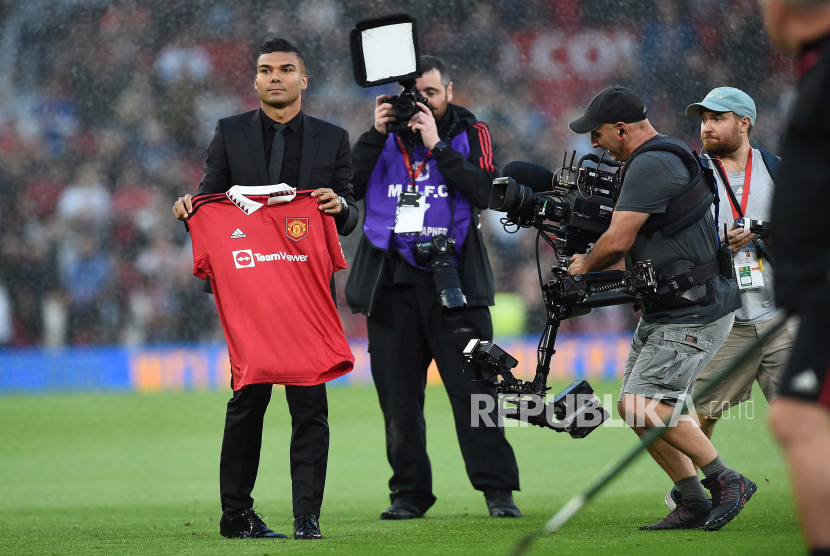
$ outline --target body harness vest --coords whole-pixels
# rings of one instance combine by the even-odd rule
[[[638,147],[620,171],[623,182],[626,170],[637,156],[646,152],[657,151],[671,152],[681,158],[692,176],[688,184],[671,198],[664,213],[651,215],[638,233],[647,237],[659,232],[666,238],[672,237],[696,223],[704,217],[714,202],[716,213],[716,224],[719,199],[712,169],[702,165],[697,155],[690,150],[686,144],[675,138],[659,135]],[[731,252],[726,262],[720,252],[723,248],[717,235],[717,224],[714,225],[715,240],[718,245],[718,254],[713,261],[698,266],[687,260],[680,260],[656,270],[657,276],[658,300],[651,309],[661,310],[691,306],[704,302],[707,292],[706,282],[720,274],[731,273],[732,265]]]

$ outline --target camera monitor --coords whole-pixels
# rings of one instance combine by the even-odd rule
[[[407,14],[394,14],[388,16],[360,21],[350,33],[349,40],[355,80],[362,88],[421,77],[418,40],[416,20]]]

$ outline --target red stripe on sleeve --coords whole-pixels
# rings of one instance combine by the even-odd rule
[[[491,172],[496,171],[493,162],[493,155],[492,140],[488,129],[485,124],[482,124],[482,130],[486,139],[487,143],[487,150],[488,162],[489,168]]]
[[[486,140],[483,135],[480,123],[477,122],[473,127],[477,129],[479,140],[480,146],[482,151],[482,155],[479,160],[480,162],[480,167],[486,171],[490,171],[487,162],[487,147]]]
[[[478,131],[480,144],[482,149],[483,156],[480,159],[480,166],[486,171],[493,172],[494,170],[492,152],[492,145],[489,131],[483,122],[477,122],[474,126]]]

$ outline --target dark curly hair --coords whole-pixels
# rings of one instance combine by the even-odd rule
[[[276,52],[287,52],[296,54],[300,62],[301,66],[300,70],[305,74],[305,59],[300,50],[287,40],[279,37],[274,37],[263,43],[259,48],[259,54],[257,58],[257,63],[260,55]]]

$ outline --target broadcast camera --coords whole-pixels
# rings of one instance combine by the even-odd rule
[[[591,153],[584,155],[573,166],[574,152],[570,164],[565,165],[566,155],[562,166],[555,173],[535,164],[524,162],[511,162],[504,167],[503,176],[494,180],[488,208],[508,214],[502,221],[506,228],[514,225],[516,232],[519,228],[534,227],[554,237],[558,247],[566,255],[585,252],[589,244],[594,242],[609,228],[614,207],[619,197],[620,181],[618,173],[601,169],[602,165],[614,168],[620,168],[619,162]],[[584,166],[586,161],[595,162],[596,167]],[[545,221],[556,222],[558,226],[544,223]]]

